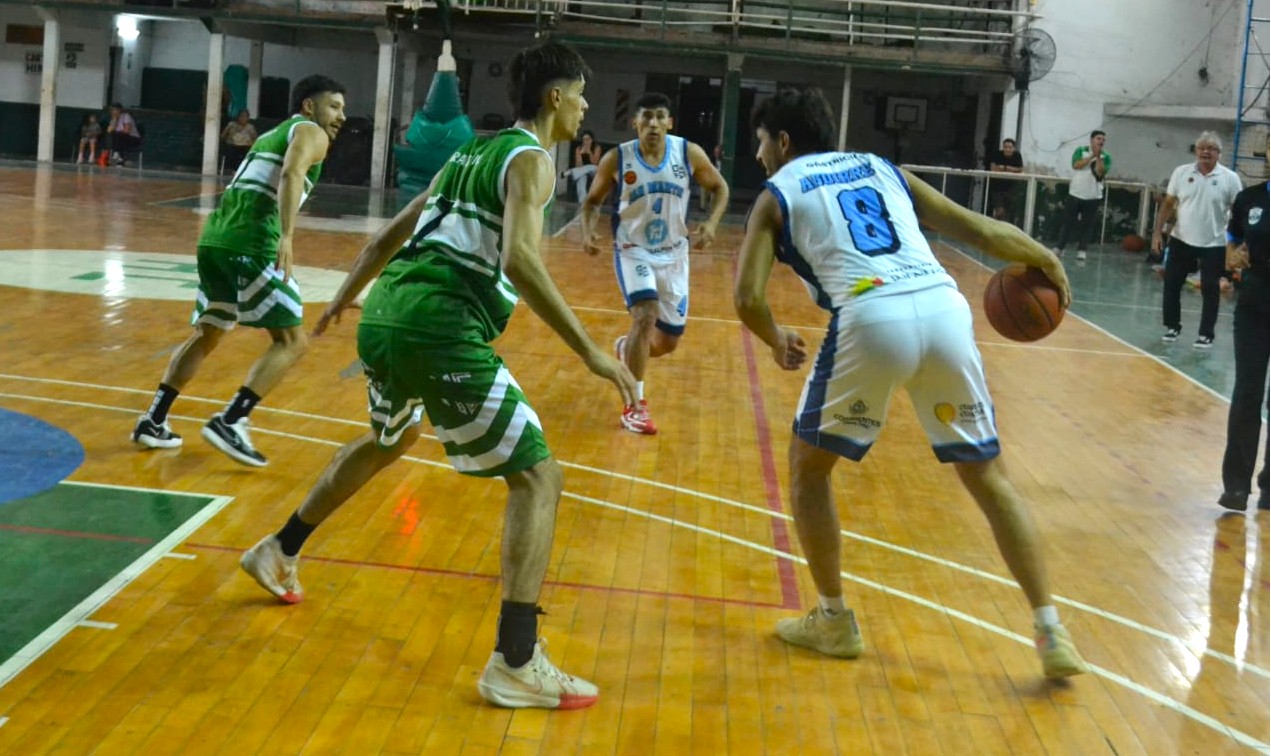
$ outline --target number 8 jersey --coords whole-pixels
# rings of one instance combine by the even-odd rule
[[[770,177],[765,186],[779,201],[783,222],[776,258],[792,267],[804,281],[817,304],[830,312],[849,307],[857,300],[956,284],[935,257],[920,228],[907,182],[892,162],[868,153],[819,153],[795,158]]]

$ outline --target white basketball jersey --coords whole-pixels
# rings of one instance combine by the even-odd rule
[[[883,158],[867,153],[823,153],[802,156],[786,164],[764,184],[780,202],[784,225],[776,254],[779,260],[790,265],[804,281],[817,304],[830,311],[849,307],[860,296],[874,297],[956,284],[936,259],[920,228],[908,184],[895,166]]]
[[[619,145],[618,179],[620,192],[612,219],[616,251],[630,257],[656,262],[689,252],[687,214],[689,209],[691,172],[687,152],[687,141],[679,136],[667,135],[663,160],[659,166],[649,166],[640,154],[638,140],[632,140]]]

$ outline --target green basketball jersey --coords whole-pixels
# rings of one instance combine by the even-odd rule
[[[477,327],[486,341],[493,340],[504,330],[519,296],[502,268],[503,218],[506,191],[503,184],[510,161],[524,150],[545,151],[533,135],[517,127],[470,141],[456,151],[445,164],[410,241],[385,268],[364,304],[361,323],[396,327],[435,334],[442,341]]]
[[[309,121],[304,116],[294,115],[258,138],[254,143],[225,190],[217,207],[208,218],[199,241],[199,246],[230,250],[236,253],[275,258],[281,233],[278,194],[284,158],[296,128]],[[302,192],[301,206],[309,196],[321,173],[322,162],[318,162],[307,171]]]

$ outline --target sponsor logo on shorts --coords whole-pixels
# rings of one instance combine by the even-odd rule
[[[941,402],[936,404],[933,409],[935,416],[941,423],[948,424],[952,423],[956,416],[956,408],[950,403]]]
[[[987,415],[988,409],[985,403],[981,402],[954,405],[950,403],[942,402],[934,406],[933,411],[938,420],[947,425],[955,422],[973,424],[983,420]]]
[[[641,263],[636,266],[635,270],[637,275],[641,277],[649,276],[650,270],[647,265]]]
[[[456,383],[461,383],[471,378],[471,373],[467,372],[456,372],[454,373],[444,374],[440,377],[443,382]]]
[[[865,416],[869,409],[868,404],[862,400],[858,399],[847,408],[853,415],[849,416],[835,413],[834,417],[841,425],[851,426],[868,429],[873,429],[881,427],[881,421]]]
[[[461,414],[467,416],[476,415],[480,410],[483,404],[479,403],[460,402],[449,400],[443,398],[440,402],[444,405],[450,407]]]

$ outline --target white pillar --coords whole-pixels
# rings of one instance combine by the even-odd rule
[[[208,75],[206,93],[202,171],[203,175],[214,175],[218,173],[219,144],[223,89],[224,53],[224,34],[214,31],[210,36],[208,59]]]
[[[847,133],[850,104],[852,71],[852,65],[845,65],[841,99],[841,109],[838,133],[838,151],[845,151],[847,147]]]
[[[44,17],[44,42],[43,46],[37,157],[40,162],[52,162],[54,158],[53,152],[54,146],[56,106],[56,80],[60,65],[60,22],[55,11],[39,9]]]
[[[1026,148],[1022,141],[1022,134],[1016,134],[1022,97],[1022,93],[1014,89],[1003,92],[1003,103],[1000,126],[1000,136],[1004,138],[1016,138],[1018,150],[1023,151],[1030,148]]]
[[[253,117],[260,117],[260,94],[263,65],[263,58],[264,42],[254,39],[251,43],[248,69],[249,75],[247,87],[247,106]]]
[[[388,146],[391,141],[389,132],[390,128],[393,81],[395,70],[395,46],[393,33],[386,29],[375,29],[379,45],[372,153],[371,158],[370,184],[371,188],[383,188],[385,184]]]
[[[400,84],[399,124],[406,127],[411,121],[414,114],[414,105],[416,93],[418,54],[410,51],[402,53],[402,78]]]

